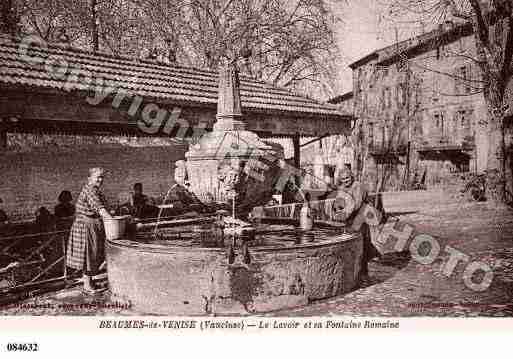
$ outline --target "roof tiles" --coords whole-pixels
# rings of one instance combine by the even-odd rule
[[[72,89],[87,91],[98,86],[107,86],[164,101],[189,102],[207,106],[215,106],[217,99],[218,74],[214,72],[171,64],[165,64],[154,61],[132,59],[100,53],[92,53],[73,48],[50,44],[43,47],[32,43],[28,48],[27,57],[23,56],[23,41],[0,35],[0,84],[10,84],[63,90],[68,91]],[[276,87],[241,75],[241,97],[243,110],[262,112],[270,111],[309,117],[329,118],[346,118],[335,106],[318,102],[285,89]],[[67,67],[61,65],[66,63]]]

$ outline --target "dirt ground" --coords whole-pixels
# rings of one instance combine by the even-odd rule
[[[437,240],[441,248],[440,256],[431,264],[420,264],[408,256],[392,255],[370,263],[370,278],[362,284],[362,288],[341,297],[316,303],[310,306],[273,314],[286,316],[337,315],[366,316],[483,316],[504,317],[513,315],[513,212],[508,210],[489,210],[484,203],[465,203],[436,208],[427,208],[415,213],[399,215],[400,220],[413,225],[418,232],[431,235]],[[450,254],[444,251],[447,245],[469,256],[469,262],[480,261],[488,264],[493,269],[493,280],[488,289],[480,292],[474,291],[466,287],[463,280],[465,264],[460,262],[449,278],[442,274],[441,269],[447,262]],[[482,278],[474,278],[478,283]]]
[[[513,316],[513,210],[488,209],[485,203],[460,203],[436,208],[430,207],[411,213],[396,214],[401,220],[414,226],[417,232],[432,235],[440,245],[440,255],[432,264],[420,264],[406,254],[389,255],[372,261],[369,266],[369,278],[362,283],[361,288],[343,296],[313,303],[304,307],[265,314],[269,316],[426,316],[473,317],[477,316],[508,317]],[[2,315],[136,315],[145,314],[137,312],[112,298],[108,291],[95,297],[84,296],[79,286],[29,299],[11,306],[0,309]],[[449,258],[447,245],[469,256],[469,262],[480,261],[488,264],[493,271],[492,284],[484,291],[474,291],[466,287],[463,280],[464,262],[459,262],[451,276],[447,277],[440,271]],[[482,277],[476,276],[473,281],[479,282]]]

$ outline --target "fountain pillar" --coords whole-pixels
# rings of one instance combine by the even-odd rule
[[[235,62],[223,64],[220,70],[219,79],[218,102],[216,120],[212,131],[204,135],[197,144],[191,146],[186,154],[186,165],[189,176],[190,188],[200,200],[213,199],[218,202],[233,204],[232,200],[234,197],[237,213],[248,213],[254,206],[263,205],[269,201],[273,193],[273,187],[279,176],[281,169],[280,165],[283,158],[283,149],[281,145],[260,139],[258,135],[248,130],[243,117],[240,94],[240,85],[238,73]]]

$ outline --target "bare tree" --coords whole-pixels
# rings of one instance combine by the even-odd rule
[[[1,13],[0,24],[0,32],[9,33],[7,34],[15,35],[18,30],[19,17],[20,19],[19,9],[17,9],[16,4],[14,0],[3,0],[0,9]]]
[[[333,78],[333,69],[338,53],[335,37],[335,29],[338,19],[333,16],[327,0],[296,0],[287,2],[276,0],[229,0],[225,1],[213,0],[207,1],[193,0],[180,8],[183,20],[183,37],[188,45],[189,56],[198,64],[215,70],[223,57],[240,58],[245,62],[243,69],[251,76],[285,87],[293,87],[298,84],[315,83],[321,86]]]
[[[484,85],[483,92],[488,114],[486,125],[489,145],[488,149],[486,174],[487,182],[487,199],[494,203],[502,203],[507,202],[506,183],[505,115],[508,108],[506,96],[506,90],[513,73],[512,61],[513,51],[513,2],[509,0],[393,0],[390,6],[391,13],[398,17],[407,14],[418,21],[436,21],[441,22],[449,18],[458,19],[471,24],[476,43],[477,53],[473,60],[478,64]]]
[[[99,18],[99,1],[97,0],[91,0],[91,29],[92,35],[93,51],[97,52],[98,50],[99,52],[99,25],[100,27]]]
[[[331,7],[344,0],[175,0],[11,0],[22,4],[25,10],[23,20],[26,32],[32,32],[49,41],[56,40],[64,28],[71,43],[77,46],[119,54],[140,56],[148,53],[182,63],[216,70],[223,58],[239,59],[242,63],[241,70],[251,76],[277,85],[312,92],[333,94],[336,82],[336,67],[339,51],[335,37],[335,27],[339,20],[334,14]]]
[[[65,32],[69,42],[81,47],[89,47],[91,43],[91,13],[90,0],[76,0],[72,1],[52,0],[12,0],[19,3],[23,10],[21,20],[23,28],[23,32],[36,34],[43,39],[47,41],[58,41],[61,34]]]

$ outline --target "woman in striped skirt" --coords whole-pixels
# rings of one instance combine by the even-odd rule
[[[89,171],[89,176],[87,184],[83,187],[76,203],[75,219],[71,229],[67,249],[67,256],[66,263],[68,267],[78,270],[83,271],[83,276],[84,290],[88,293],[93,293],[96,289],[92,279],[94,275],[98,274],[100,265],[104,262],[104,249],[105,233],[102,218],[112,218],[106,208],[106,201],[101,189],[104,177],[104,170],[100,168],[91,168]]]

